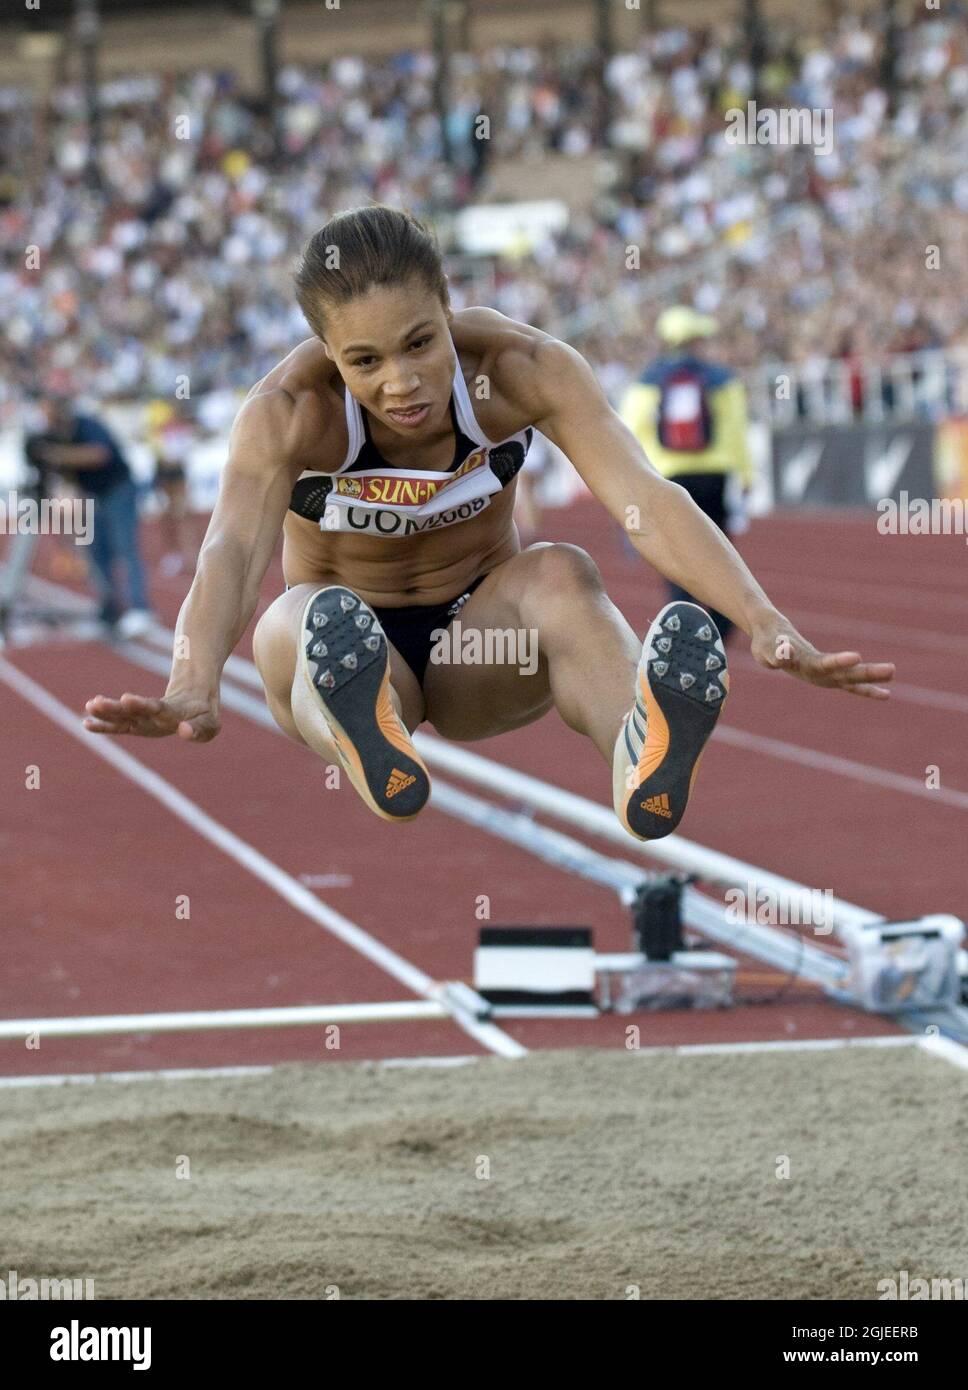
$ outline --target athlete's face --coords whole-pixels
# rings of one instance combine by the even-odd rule
[[[455,357],[449,330],[450,310],[416,278],[403,287],[374,287],[346,304],[326,310],[326,349],[354,398],[369,412],[399,434],[425,437],[448,420]]]

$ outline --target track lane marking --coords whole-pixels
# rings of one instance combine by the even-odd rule
[[[778,1052],[792,1054],[877,1048],[915,1048],[949,1062],[962,1069],[968,1069],[968,1049],[948,1038],[924,1037],[906,1033],[898,1035],[876,1035],[852,1038],[767,1040],[748,1042],[643,1046],[631,1051],[623,1045],[613,1050],[639,1057],[666,1056],[685,1057],[754,1055]],[[107,1082],[123,1083],[259,1076],[273,1073],[280,1068],[274,1065],[204,1068],[184,1068],[106,1073],[79,1073],[0,1077],[0,1090]],[[378,1059],[375,1064],[384,1069],[459,1068],[488,1060],[477,1055],[462,1054]],[[374,1065],[361,1059],[350,1064]]]
[[[968,1070],[968,1048],[954,1040],[943,1036],[931,1036],[918,1038],[921,1050],[932,1056],[945,1060],[963,1070]]]
[[[440,984],[310,892],[305,886],[215,819],[157,773],[108,740],[109,736],[98,736],[83,729],[79,716],[62,704],[44,688],[0,656],[0,680],[88,750],[105,761],[201,836],[267,885],[294,908],[419,996],[442,1003]],[[483,1023],[445,1004],[455,1023],[484,1046],[504,1057],[524,1056],[527,1050],[492,1023]]]
[[[765,589],[771,586],[782,587],[788,583],[797,590],[807,589],[821,591],[841,600],[852,599],[861,591],[871,591],[871,603],[882,604],[888,600],[892,605],[919,607],[922,611],[927,600],[934,606],[968,613],[968,599],[953,592],[929,588],[920,594],[909,587],[893,584],[884,584],[872,579],[863,580],[854,578],[837,580],[826,575],[800,574],[775,569],[767,562],[756,566],[756,577]]]
[[[204,1068],[180,1068],[124,1072],[51,1074],[32,1076],[0,1076],[0,1089],[23,1089],[34,1087],[98,1083],[103,1081],[120,1083],[144,1080],[178,1080],[238,1077],[269,1074],[277,1069],[271,1065],[256,1066],[235,1066]]]
[[[712,740],[746,750],[751,750],[817,770],[828,772],[909,795],[921,797],[962,810],[968,810],[968,792],[940,787],[931,790],[920,780],[835,755],[755,734],[729,726],[720,725],[713,731]]]
[[[902,702],[918,704],[956,714],[968,714],[968,696],[956,692],[932,689],[892,680],[888,685],[892,699]],[[745,652],[734,652],[729,653],[729,661],[732,669],[740,669],[747,673],[774,678],[779,672],[762,666]]]

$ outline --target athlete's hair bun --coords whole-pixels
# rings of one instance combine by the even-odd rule
[[[376,286],[399,286],[416,277],[446,305],[449,297],[440,248],[433,233],[408,212],[379,204],[338,213],[313,235],[305,249],[294,277],[297,300],[310,326],[320,339],[325,337],[325,307],[345,303]]]

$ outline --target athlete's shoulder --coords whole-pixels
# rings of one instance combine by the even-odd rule
[[[480,370],[490,381],[493,389],[515,411],[528,418],[528,423],[539,426],[566,403],[574,405],[579,401],[598,407],[603,399],[592,369],[578,351],[558,338],[534,326],[516,321],[491,309],[476,308],[463,311],[462,320],[466,314],[467,344],[476,341],[486,347]],[[461,350],[456,331],[455,344]]]
[[[326,352],[325,346],[316,337],[303,341],[251,388],[245,402],[271,396],[281,399],[288,397],[295,405],[317,399],[323,405],[336,403],[337,398],[332,389],[334,380],[338,378],[338,371]]]
[[[533,325],[514,320],[491,308],[473,307],[454,315],[452,335],[462,361],[472,357],[478,365],[479,372],[490,380],[493,388],[510,401],[537,403],[535,385],[563,357],[580,357],[573,349]]]
[[[337,387],[340,380],[337,369],[319,339],[311,338],[301,343],[249,390],[233,426],[233,445],[270,445],[286,463],[302,462],[319,470],[338,467],[345,444],[344,401]]]
[[[454,314],[451,324],[451,332],[457,351],[461,354],[489,360],[493,363],[513,357],[532,358],[540,342],[546,340],[548,335],[530,325],[514,320],[495,310],[480,305],[461,310]]]

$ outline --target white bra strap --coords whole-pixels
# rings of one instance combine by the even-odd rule
[[[458,421],[463,432],[478,444],[485,447],[492,447],[494,442],[488,438],[477,421],[460,365],[455,353],[455,369],[453,383],[453,392]]]
[[[336,472],[341,473],[356,460],[362,448],[365,438],[361,411],[358,403],[346,386],[344,390],[344,405],[347,428],[348,442],[346,457],[340,467]]]

